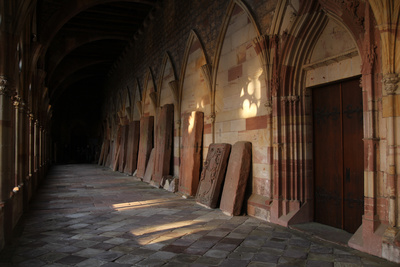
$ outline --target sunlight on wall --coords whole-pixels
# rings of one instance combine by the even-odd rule
[[[253,117],[257,115],[257,112],[260,107],[261,91],[261,83],[259,79],[263,72],[262,68],[259,68],[253,77],[248,77],[248,81],[245,86],[241,88],[240,98],[242,102],[240,114],[241,118]]]
[[[194,127],[195,111],[192,111],[191,116],[189,118],[188,131],[189,135],[192,131]]]

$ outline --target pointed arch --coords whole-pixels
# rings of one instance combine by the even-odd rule
[[[174,65],[169,54],[169,53],[166,52],[163,59],[160,76],[158,80],[157,86],[159,89],[159,99],[158,106],[163,106],[164,104],[173,103],[177,108],[178,104],[175,100],[175,97],[168,84],[172,81],[176,81],[176,74],[175,70]]]
[[[231,0],[226,12],[217,41],[217,46],[214,58],[212,74],[212,90],[215,90],[216,83],[216,79],[219,66],[219,61],[221,56],[222,48],[226,34],[232,15],[236,8],[240,8],[246,13],[248,18],[253,26],[258,36],[262,35],[258,26],[246,5],[240,0]]]
[[[139,81],[137,78],[133,86],[133,90],[131,91],[132,99],[132,107],[131,112],[133,122],[134,121],[140,120],[141,115],[142,117],[141,108],[141,104],[142,96]]]
[[[153,74],[151,69],[150,67],[146,73],[144,83],[144,88],[142,96],[142,116],[155,116],[158,105],[158,95],[155,84]]]
[[[206,157],[209,144],[212,143],[212,134],[211,127],[213,120],[212,107],[211,103],[212,99],[210,90],[208,85],[210,81],[206,79],[210,78],[204,75],[202,70],[203,66],[209,66],[203,45],[197,34],[192,29],[187,40],[180,76],[179,84],[180,112],[179,116],[181,117],[184,113],[196,111],[200,111],[204,113],[203,153],[204,158]]]

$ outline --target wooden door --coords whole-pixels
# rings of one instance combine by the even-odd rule
[[[315,221],[354,233],[361,224],[363,209],[363,200],[364,182],[363,174],[364,170],[363,163],[363,138],[362,95],[358,79],[349,80],[313,89],[313,122],[314,144]]]

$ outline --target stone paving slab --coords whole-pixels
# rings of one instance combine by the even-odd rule
[[[308,235],[246,216],[229,217],[218,210],[210,210],[196,204],[193,199],[184,199],[177,195],[162,189],[158,189],[140,181],[134,177],[125,175],[97,165],[63,165],[53,167],[31,204],[24,220],[24,230],[12,245],[7,246],[0,254],[0,266],[111,266],[258,266],[399,266],[384,260],[349,248],[323,241]]]

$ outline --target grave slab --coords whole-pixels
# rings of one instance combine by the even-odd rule
[[[126,163],[127,149],[127,143],[129,130],[129,126],[125,125],[121,127],[121,138],[119,155],[118,170],[119,172],[123,172]]]
[[[140,121],[134,121],[129,124],[129,129],[127,151],[127,158],[126,165],[124,171],[124,173],[131,175],[133,174],[137,167],[138,153],[139,146],[140,130]]]
[[[146,170],[147,165],[153,145],[153,136],[154,122],[154,118],[153,116],[149,116],[147,117],[142,117],[140,120],[140,132],[139,149],[137,169],[137,174],[136,174],[138,178],[143,178]]]
[[[162,177],[170,174],[170,170],[172,154],[172,147],[174,124],[174,108],[173,104],[167,104],[162,107],[160,112],[156,130],[155,158],[154,172],[152,178],[153,184],[161,186]]]
[[[182,132],[181,155],[181,161],[179,175],[179,190],[183,195],[194,196],[197,191],[199,181],[201,164],[202,143],[204,120],[204,112],[194,111],[193,112],[182,114]]]
[[[211,144],[209,148],[206,161],[204,162],[203,169],[201,175],[199,186],[196,196],[196,202],[210,208],[217,208],[222,189],[222,185],[224,180],[226,169],[231,148],[231,144]]]
[[[240,215],[244,199],[245,192],[248,178],[249,178],[251,165],[252,153],[252,143],[244,141],[239,141],[234,144],[231,151],[224,183],[220,205],[220,209],[225,213],[231,216],[235,216]]]

